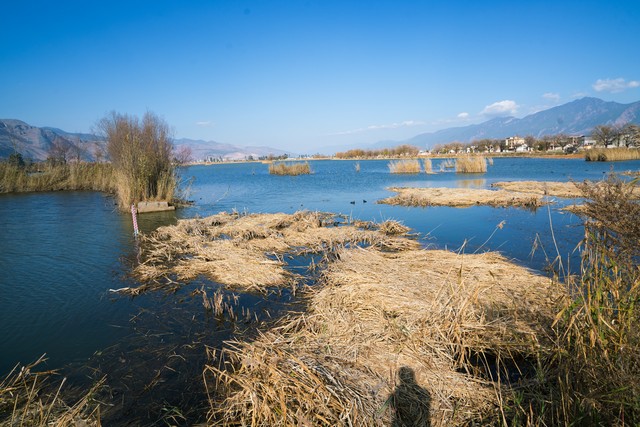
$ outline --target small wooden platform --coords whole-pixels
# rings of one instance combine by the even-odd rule
[[[165,201],[148,201],[146,202],[138,202],[137,209],[138,213],[160,212],[165,211],[170,211],[175,210],[175,206],[171,206]]]

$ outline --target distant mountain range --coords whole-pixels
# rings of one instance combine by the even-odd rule
[[[424,148],[431,148],[437,144],[443,144],[455,141],[466,142],[487,138],[502,138],[531,135],[537,137],[562,133],[573,135],[589,135],[596,125],[612,125],[621,126],[628,123],[640,124],[640,101],[629,104],[606,102],[597,98],[583,98],[520,118],[508,117],[495,118],[479,124],[445,129],[430,133],[423,133],[403,141],[382,141],[371,145],[370,148],[383,147],[390,147],[402,144],[409,144]],[[0,119],[0,158],[6,158],[14,152],[21,153],[24,158],[34,160],[46,160],[53,145],[62,145],[69,148],[70,157],[86,160],[95,160],[97,156],[104,155],[106,142],[103,138],[92,134],[72,133],[50,127],[35,127],[19,120]],[[269,147],[245,147],[211,141],[184,139],[178,139],[174,141],[177,148],[184,146],[190,147],[193,160],[217,159],[240,160],[251,156],[255,158],[271,155],[278,156],[292,153]]]
[[[409,144],[424,148],[431,148],[435,145],[453,142],[469,142],[486,138],[506,138],[512,136],[523,136],[531,135],[537,138],[547,135],[553,135],[562,133],[570,135],[589,135],[594,127],[598,125],[610,125],[621,126],[628,123],[640,124],[640,101],[629,104],[622,104],[614,102],[606,102],[600,99],[587,97],[520,118],[508,117],[500,117],[478,124],[461,127],[449,128],[430,133],[423,133],[406,140],[396,142],[396,144]],[[389,146],[389,140],[376,144],[376,146]]]
[[[20,153],[26,159],[37,161],[45,160],[51,152],[53,146],[60,145],[67,148],[69,158],[77,158],[90,161],[106,154],[106,142],[104,138],[93,134],[71,133],[55,128],[47,127],[36,127],[19,120],[9,119],[0,119],[0,159],[9,157],[14,152]],[[173,144],[178,148],[186,146],[191,149],[193,160],[217,159],[234,160],[241,160],[251,156],[255,158],[272,155],[279,156],[286,154],[292,154],[278,149],[267,147],[244,147],[210,141],[183,139],[176,139]]]

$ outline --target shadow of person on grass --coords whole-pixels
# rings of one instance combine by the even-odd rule
[[[389,399],[390,406],[392,410],[392,420],[391,427],[403,427],[416,426],[425,427],[430,426],[430,409],[431,397],[429,392],[416,383],[414,371],[410,368],[405,366],[399,369],[397,374],[399,382]]]

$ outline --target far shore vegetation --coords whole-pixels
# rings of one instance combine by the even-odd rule
[[[585,152],[585,159],[588,161],[613,161],[636,160],[640,159],[640,149],[636,148],[594,148]]]

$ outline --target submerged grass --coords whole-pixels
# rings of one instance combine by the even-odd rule
[[[595,148],[585,151],[585,161],[614,161],[635,160],[640,159],[640,149],[619,147],[617,148]]]
[[[300,163],[302,162],[292,162],[288,163],[284,162],[278,162],[269,164],[269,173],[275,175],[297,175],[310,174],[311,170],[308,162]]]
[[[390,161],[388,165],[391,174],[417,174],[421,172],[420,160],[412,159],[414,160],[402,160]]]
[[[389,190],[399,193],[395,196],[381,200],[377,203],[395,205],[421,207],[434,206],[468,207],[478,205],[485,205],[499,207],[514,207],[537,208],[545,203],[541,195],[520,193],[502,190],[469,189],[459,188],[389,188]]]
[[[0,425],[15,426],[56,426],[60,427],[73,426],[100,426],[100,407],[98,402],[93,399],[94,395],[104,382],[104,378],[96,382],[92,388],[72,405],[67,404],[60,395],[65,383],[64,378],[54,388],[52,378],[56,376],[55,371],[38,371],[39,365],[44,362],[44,357],[33,363],[25,366],[16,366],[5,378],[0,381]]]
[[[457,158],[455,162],[456,173],[486,173],[487,169],[487,162],[485,156],[467,156]]]

